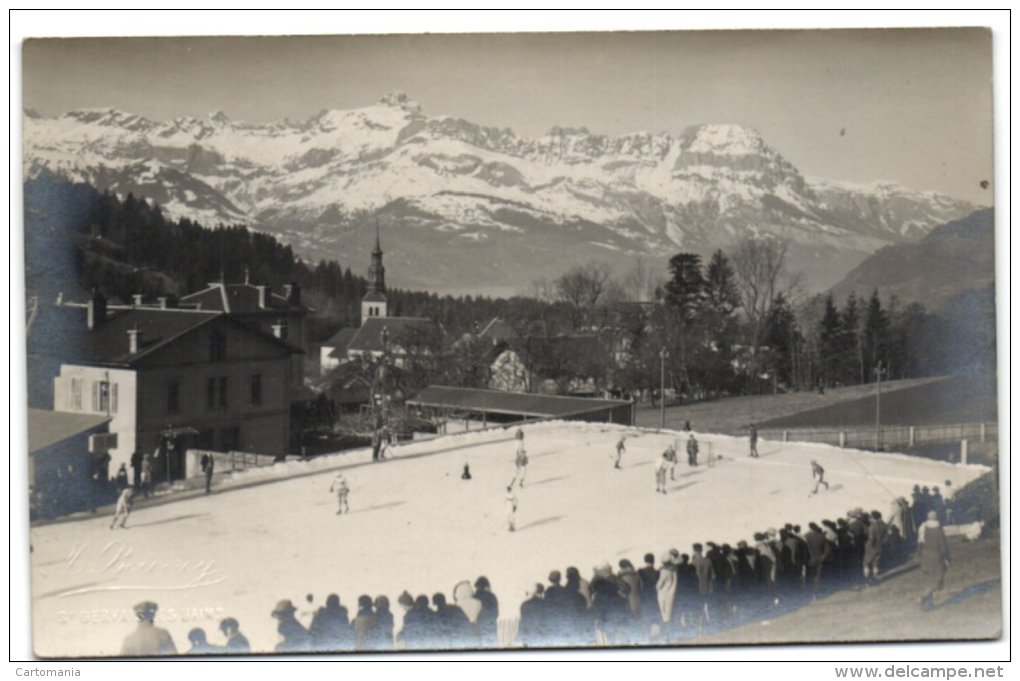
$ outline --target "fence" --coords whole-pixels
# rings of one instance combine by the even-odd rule
[[[186,477],[193,477],[202,475],[201,460],[204,455],[210,456],[214,462],[214,472],[219,473],[230,472],[272,465],[275,460],[275,456],[247,452],[235,451],[223,452],[208,450],[189,449],[186,453]]]
[[[966,441],[983,443],[998,440],[998,422],[983,423],[913,426],[888,426],[878,429],[858,426],[839,429],[771,429],[759,431],[761,438],[776,441],[794,441],[827,444],[843,447],[868,449],[879,447],[911,447],[928,444],[951,443]]]

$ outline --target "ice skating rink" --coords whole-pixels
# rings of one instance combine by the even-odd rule
[[[401,613],[395,599],[406,589],[413,595],[444,592],[451,601],[455,583],[487,575],[500,602],[501,617],[516,616],[526,590],[553,570],[575,565],[587,578],[596,564],[627,557],[639,568],[643,554],[675,548],[686,554],[693,542],[735,543],[769,527],[839,517],[855,506],[888,514],[894,496],[908,496],[913,484],[938,485],[946,496],[987,470],[983,467],[951,465],[894,454],[872,454],[820,445],[759,441],[760,459],[748,459],[746,439],[697,434],[704,456],[711,441],[718,462],[691,468],[686,464],[686,433],[646,431],[602,424],[552,423],[525,427],[529,465],[524,488],[518,490],[517,532],[507,532],[504,496],[514,470],[513,430],[469,433],[399,447],[395,459],[372,465],[363,451],[284,467],[322,472],[217,493],[147,508],[136,507],[125,530],[109,530],[109,516],[32,528],[33,648],[40,657],[118,655],[123,638],[134,628],[133,603],[150,599],[161,606],[155,623],[169,629],[180,652],[188,650],[187,633],[194,627],[204,628],[212,645],[224,643],[217,626],[221,617],[236,617],[255,651],[271,652],[278,639],[270,613],[278,599],[291,599],[305,624],[330,593],[337,593],[353,618],[359,594],[388,595],[399,631]],[[679,462],[667,495],[655,494],[653,464],[668,443],[677,441]],[[349,515],[336,516],[336,497],[328,492],[334,473],[329,467],[343,466],[351,487]],[[811,459],[824,466],[831,489],[812,496]],[[613,468],[615,444],[623,431],[629,434],[621,471]],[[463,464],[470,464],[473,480],[461,480]]]

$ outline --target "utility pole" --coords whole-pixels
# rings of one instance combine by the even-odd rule
[[[881,450],[881,425],[880,413],[881,391],[881,380],[885,370],[880,360],[874,370],[877,382],[876,409],[876,452]]]
[[[664,429],[666,421],[665,420],[665,360],[669,355],[664,345],[659,353],[660,359],[660,429]]]

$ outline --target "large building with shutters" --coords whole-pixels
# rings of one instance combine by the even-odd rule
[[[187,448],[244,451],[276,455],[286,454],[289,440],[290,403],[289,394],[294,383],[292,357],[302,351],[283,338],[216,310],[176,309],[137,307],[109,309],[103,297],[95,294],[85,306],[59,305],[41,309],[28,338],[30,404],[60,412],[108,416],[110,433],[117,433],[116,447],[111,450],[111,468],[130,463],[133,452],[161,456],[153,471],[157,482],[184,477],[184,453]]]

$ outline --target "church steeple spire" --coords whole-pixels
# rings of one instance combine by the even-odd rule
[[[362,314],[362,325],[368,319],[374,317],[387,317],[387,303],[385,293],[385,269],[383,265],[383,252],[381,248],[379,228],[378,222],[376,222],[376,235],[374,248],[371,254],[371,263],[368,270],[367,283],[367,291],[361,302]]]
[[[381,248],[379,228],[378,222],[376,222],[376,232],[375,245],[371,255],[371,263],[368,272],[368,289],[370,292],[385,293],[385,269],[383,265],[383,252]]]

